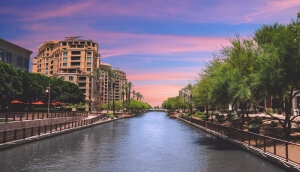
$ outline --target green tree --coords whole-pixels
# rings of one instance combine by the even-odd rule
[[[201,78],[194,87],[193,92],[194,102],[196,106],[201,107],[205,107],[206,115],[206,120],[208,120],[209,114],[208,115],[209,109],[210,104],[211,106],[211,81],[209,77],[204,75],[203,75],[199,77],[201,77]]]
[[[19,94],[21,94],[21,83],[17,73],[15,69],[13,69],[11,65],[3,64],[5,63],[0,62],[0,83],[1,81],[0,88],[0,101],[1,109],[2,111],[6,110],[6,108],[13,99],[18,97]]]
[[[101,112],[101,102],[102,102],[100,94],[100,85],[101,73],[101,69],[98,67],[96,67],[93,72],[95,82],[94,89],[94,94],[96,98],[95,105],[96,103],[96,108],[97,114],[99,109],[99,107]]]
[[[278,120],[282,127],[284,133],[284,137],[289,137],[291,132],[291,123],[294,118],[296,118],[292,116],[292,101],[299,92],[300,88],[300,82],[299,78],[300,74],[300,45],[299,41],[295,41],[295,38],[297,38],[298,34],[294,27],[299,25],[299,18],[288,25],[284,25],[276,23],[269,26],[265,25],[260,29],[255,32],[255,36],[254,38],[258,44],[263,50],[263,54],[259,57],[260,71],[259,69],[260,76],[259,80],[262,84],[260,85],[266,90],[268,94],[279,100],[280,107],[284,112],[285,116],[284,121]]]
[[[113,92],[113,94],[112,92],[113,98],[113,115],[115,115],[115,87],[116,81],[118,76],[117,69],[115,69],[111,67],[107,68],[107,69],[109,90],[109,94],[107,95],[109,95],[108,99],[109,101],[107,102],[110,102],[111,92],[111,88]],[[108,103],[108,109],[110,109],[110,105]]]
[[[130,82],[127,83],[127,90],[128,88],[127,93],[128,96],[126,96],[127,98],[127,108],[128,112],[130,109],[129,105],[130,106],[131,97],[130,99],[131,92],[131,88],[132,90],[133,84]]]

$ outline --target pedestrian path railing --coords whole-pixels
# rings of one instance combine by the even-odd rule
[[[0,113],[0,122],[7,122],[16,121],[31,120],[44,119],[48,118],[52,118],[71,117],[75,117],[73,116],[87,117],[88,115],[88,113],[87,112],[69,111],[57,111],[53,112],[49,112],[51,113],[43,112],[18,112],[4,113]]]
[[[221,135],[231,139],[234,140],[241,142],[246,146],[252,146],[259,149],[264,153],[269,153],[277,156],[282,158],[285,162],[289,161],[298,164],[300,164],[300,145],[298,144],[283,140],[271,137],[242,130],[230,127],[223,126],[219,124],[209,122],[181,115],[181,118],[192,123],[196,124],[200,126],[218,133]]]
[[[45,125],[32,127],[9,130],[0,131],[0,144],[1,144],[27,138],[35,136],[39,136],[45,134],[53,133],[54,132],[66,130],[82,126],[89,125],[104,119],[108,118],[107,114],[102,114],[89,119],[71,118],[70,120],[53,124],[52,123]]]

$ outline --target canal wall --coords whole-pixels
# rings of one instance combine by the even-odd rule
[[[23,139],[17,140],[10,142],[0,144],[0,150],[9,148],[23,144],[39,140],[60,135],[74,131],[80,130],[91,127],[102,124],[114,121],[120,119],[124,118],[123,117],[119,117],[121,118],[107,119],[103,120],[95,122],[95,123],[90,124],[76,127],[62,130],[63,131],[54,131],[51,133],[47,133],[35,136],[30,137]]]
[[[291,172],[299,172],[300,170],[300,165],[289,161],[285,161],[287,160],[283,158],[278,156],[271,153],[265,152],[262,150],[258,148],[246,144],[246,143],[235,140],[232,139],[226,136],[214,131],[186,120],[182,118],[178,117],[178,119],[187,123],[208,133],[222,139],[235,145],[259,157],[276,165]]]

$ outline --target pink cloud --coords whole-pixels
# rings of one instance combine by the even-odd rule
[[[3,12],[21,16],[20,20],[27,21],[39,21],[54,18],[52,19],[64,17],[79,19],[82,17],[109,16],[125,16],[135,18],[140,18],[154,20],[169,20],[199,23],[218,22],[241,23],[268,20],[279,14],[292,14],[296,12],[289,9],[300,6],[298,0],[269,0],[263,1],[259,0],[247,1],[234,1],[220,0],[212,5],[210,3],[206,3],[202,1],[192,0],[187,2],[185,1],[179,1],[170,3],[169,1],[154,0],[150,1],[126,1],[126,3],[122,3],[121,1],[96,1],[92,0],[90,1],[81,1],[62,4],[58,5],[53,1],[49,1],[42,7],[37,8],[34,5],[28,9],[18,8],[14,8],[12,11],[6,10],[13,7],[6,7],[0,10],[2,14]]]
[[[122,55],[127,54],[137,54],[141,53],[146,54],[163,54],[183,52],[190,52],[209,51],[213,51],[221,45],[229,45],[228,38],[222,37],[214,37],[186,36],[164,35],[142,34],[115,33],[106,33],[100,34],[104,45],[108,39],[110,44],[121,42],[126,42],[127,44],[121,47],[111,47],[108,49],[102,49],[102,57],[105,58],[112,56]]]
[[[252,12],[246,15],[247,22],[248,21],[253,21],[258,20],[260,21],[265,20],[276,19],[276,20],[280,19],[285,21],[286,22],[290,22],[290,18],[283,18],[281,17],[288,16],[294,16],[295,19],[300,6],[299,0],[283,0],[285,1],[279,0],[268,0],[263,2],[265,2],[265,5],[263,6],[258,6],[255,8],[257,9]]]

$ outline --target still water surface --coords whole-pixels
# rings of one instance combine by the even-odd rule
[[[34,142],[22,145],[9,149],[0,151],[0,171],[38,171],[95,172],[101,171],[102,172],[231,172],[235,171],[246,172],[278,172],[285,171],[277,167],[238,148],[210,135],[183,122],[175,119],[168,118],[165,113],[159,112],[150,112],[140,116],[128,119],[123,119],[55,137]]]

